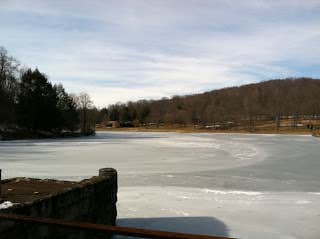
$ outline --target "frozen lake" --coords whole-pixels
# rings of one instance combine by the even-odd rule
[[[115,167],[119,173],[118,224],[139,227],[244,238],[320,238],[320,139],[309,136],[223,134],[138,133],[116,133],[102,132],[93,137],[57,140],[28,140],[0,142],[0,164],[5,178],[20,176],[74,180],[78,180],[96,175],[100,167]]]

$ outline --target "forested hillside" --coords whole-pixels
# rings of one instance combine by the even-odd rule
[[[298,119],[302,117],[317,118],[320,114],[320,80],[308,78],[288,78],[290,79],[272,80],[259,83],[221,89],[208,92],[201,94],[182,96],[176,96],[170,99],[131,102],[124,104],[120,104],[112,105],[102,111],[104,117],[113,120],[120,120],[121,122],[134,121],[141,124],[146,123],[209,125],[222,124],[245,124],[251,127],[258,120],[270,120],[279,121],[283,118]]]

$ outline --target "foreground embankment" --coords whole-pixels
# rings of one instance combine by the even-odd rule
[[[0,213],[11,215],[18,215],[49,218],[54,219],[60,219],[73,222],[87,222],[110,225],[115,225],[117,213],[116,207],[117,195],[117,174],[116,170],[109,168],[104,168],[99,170],[99,176],[77,182],[50,180],[46,179],[44,180],[28,178],[18,178],[8,179],[1,182],[0,187],[2,190],[0,194]],[[44,225],[32,223],[26,224],[17,221],[0,219],[0,239],[53,239],[57,238],[72,239],[76,238],[81,239],[90,238],[94,239],[105,238],[111,238],[111,235],[97,233],[72,229],[65,227],[59,227],[55,225]],[[1,201],[5,201],[5,205],[1,207]]]

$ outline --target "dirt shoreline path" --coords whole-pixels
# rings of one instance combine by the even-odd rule
[[[273,130],[257,130],[253,131],[241,130],[220,130],[200,129],[196,129],[191,127],[171,128],[166,128],[162,127],[158,128],[134,127],[131,127],[133,128],[96,128],[97,133],[98,131],[102,132],[104,131],[115,132],[165,132],[186,133],[210,133],[214,134],[216,133],[247,134],[269,134],[290,135],[312,135],[312,132],[309,130],[279,130],[281,131]]]

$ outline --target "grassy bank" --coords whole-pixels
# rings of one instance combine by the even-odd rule
[[[263,134],[281,134],[304,135],[312,135],[312,131],[304,129],[282,129],[278,130],[274,129],[258,129],[251,131],[243,129],[232,129],[224,130],[206,129],[202,129],[191,127],[157,127],[159,128],[153,127],[134,127],[130,128],[97,128],[96,131],[100,131],[121,132],[167,132],[190,133],[240,133]]]

